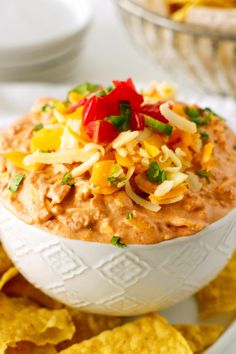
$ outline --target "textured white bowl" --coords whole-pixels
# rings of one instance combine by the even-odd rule
[[[230,257],[236,246],[236,208],[226,216],[192,237],[184,237],[154,245],[133,245],[120,249],[108,244],[94,243],[68,239],[53,235],[33,226],[26,224],[14,216],[2,206],[0,206],[0,232],[3,245],[10,257],[25,277],[38,288],[52,297],[68,305],[80,308],[85,311],[104,314],[130,316],[167,308],[179,302],[194,293],[214,278]]]

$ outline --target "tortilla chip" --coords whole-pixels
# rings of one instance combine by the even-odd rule
[[[19,273],[16,267],[13,266],[11,267],[6,271],[2,275],[0,279],[0,290],[2,290],[2,289],[6,283],[10,281],[12,278],[17,277],[15,276]]]
[[[8,347],[14,347],[18,342],[25,341],[31,342],[37,345],[42,345],[51,344],[55,345],[65,340],[72,338],[75,328],[71,320],[71,317],[66,309],[54,310],[49,310],[44,308],[40,308],[37,304],[26,298],[10,298],[0,292],[0,354],[4,354],[4,350]]]
[[[42,306],[52,309],[59,309],[63,307],[63,304],[60,303],[41,292],[39,289],[37,289],[26,280],[23,276],[19,274],[13,279],[7,283],[5,285],[3,288],[3,292],[8,295],[11,296],[17,297],[24,296],[29,298],[35,301]]]
[[[117,326],[121,323],[121,319],[117,317],[113,317],[100,315],[91,314],[82,312],[76,309],[72,309],[68,308],[68,310],[72,317],[72,320],[76,328],[76,331],[72,339],[72,340],[59,344],[57,348],[59,351],[68,347],[76,343],[78,343],[86,339],[93,337],[106,330],[112,329]]]
[[[99,335],[89,340],[85,340],[79,344],[76,344],[60,352],[62,354],[77,354],[94,353],[98,354],[111,353],[156,353],[169,354],[174,353],[183,354],[192,353],[186,341],[178,331],[173,327],[163,318],[158,315],[150,315],[141,318],[133,322],[128,323],[123,326],[114,328],[113,330],[103,332]]]
[[[196,297],[198,304],[200,315],[204,317],[218,313],[229,312],[236,310],[236,252],[235,252],[229,263],[217,277],[217,278],[204,288],[197,293]]]
[[[2,244],[0,244],[0,275],[7,271],[12,265],[12,262],[11,261],[4,250],[2,246]]]
[[[48,345],[39,347],[31,343],[27,342],[20,342],[16,347],[12,348],[8,348],[5,352],[5,354],[57,354],[57,352],[55,348],[51,345]]]
[[[174,325],[174,326],[183,336],[187,341],[193,353],[200,353],[210,346],[215,343],[224,330],[224,327],[219,325],[205,324],[196,325],[190,324],[181,324],[179,325]]]

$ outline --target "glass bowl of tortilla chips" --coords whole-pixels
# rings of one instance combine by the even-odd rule
[[[160,70],[164,72],[167,78],[174,78],[179,83],[184,83],[194,90],[198,89],[213,93],[236,96],[235,57],[236,36],[235,31],[235,2],[215,1],[202,1],[196,2],[189,0],[178,1],[172,0],[159,0],[155,1],[141,0],[118,0],[117,5],[124,23],[131,36],[132,40],[144,55],[152,57],[156,62]],[[191,7],[203,5],[211,7],[202,7],[197,11],[195,20],[195,15],[190,17],[190,23],[182,21],[183,17]],[[176,8],[187,6],[171,15],[168,8],[169,3]],[[226,12],[221,22],[221,14]]]
[[[167,308],[195,293],[217,275],[235,249],[236,204],[236,194],[234,178],[236,167],[235,135],[224,119],[208,108],[202,108],[195,104],[179,102],[174,96],[173,86],[153,83],[145,90],[137,90],[131,78],[125,81],[114,81],[110,88],[85,82],[71,90],[64,101],[49,98],[38,101],[29,113],[0,134],[1,160],[0,197],[1,201],[0,224],[1,239],[5,249],[22,274],[37,288],[53,298],[69,306],[100,314],[126,316],[136,315]]]

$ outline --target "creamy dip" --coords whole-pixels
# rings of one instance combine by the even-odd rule
[[[166,199],[158,196],[157,187],[164,182],[154,183],[147,179],[147,171],[140,165],[134,172],[129,180],[129,184],[135,194],[149,203],[154,198],[160,206],[160,210],[153,211],[138,204],[130,196],[125,186],[112,185],[107,188],[114,188],[114,191],[96,193],[92,191],[90,185],[92,170],[97,162],[86,172],[73,178],[73,183],[61,183],[67,172],[81,165],[80,163],[64,164],[59,163],[51,164],[41,164],[34,170],[30,171],[19,166],[19,162],[13,162],[12,157],[8,158],[6,154],[18,151],[26,155],[32,153],[32,137],[40,133],[34,129],[41,124],[45,126],[52,123],[52,114],[50,109],[42,111],[42,106],[50,100],[47,99],[36,104],[31,112],[1,133],[0,138],[0,173],[0,198],[2,203],[18,217],[27,223],[32,224],[59,236],[88,241],[95,241],[105,243],[110,243],[113,236],[119,236],[123,244],[152,244],[178,237],[192,235],[227,214],[236,204],[236,136],[223,120],[212,113],[210,122],[200,128],[202,136],[202,146],[199,153],[192,151],[191,164],[185,167],[182,173],[188,176],[181,185],[167,192]],[[207,170],[203,170],[201,163],[204,147],[210,142],[214,147]],[[24,178],[15,192],[10,192],[9,187],[17,174],[24,173]],[[169,142],[170,150],[175,151],[183,143],[171,136]],[[182,187],[183,191],[179,199],[173,200],[176,196],[173,191],[180,191]],[[149,163],[154,160],[141,151]],[[180,111],[183,104],[176,103],[176,110]],[[125,178],[119,178],[119,183],[126,183]],[[41,151],[40,155],[48,156],[48,152]],[[102,161],[114,158],[109,156],[101,159]],[[164,167],[163,157],[159,165]],[[117,177],[109,180],[112,184]],[[165,172],[169,176],[171,172]]]

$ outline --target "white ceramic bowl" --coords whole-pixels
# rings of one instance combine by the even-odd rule
[[[104,314],[130,316],[166,308],[173,305],[194,293],[214,278],[230,257],[236,246],[236,208],[226,216],[192,237],[184,237],[154,245],[129,245],[125,248],[120,249],[108,244],[94,243],[68,239],[53,235],[36,227],[26,224],[17,218],[2,206],[0,206],[0,232],[3,245],[10,257],[25,277],[38,288],[52,297],[68,305],[80,308],[85,311]]]

